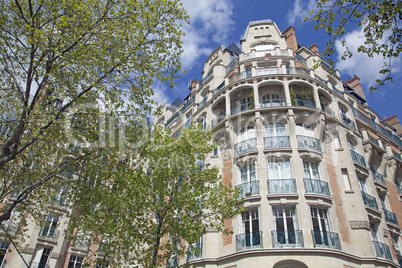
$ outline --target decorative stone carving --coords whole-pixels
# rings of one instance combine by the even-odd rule
[[[309,159],[315,161],[320,161],[322,160],[322,156],[312,152],[302,152],[301,154],[300,152],[300,157],[304,159]]]
[[[266,152],[265,155],[267,158],[272,159],[287,159],[291,158],[292,154],[291,152]]]
[[[366,143],[363,147],[365,153],[369,152],[371,149],[371,145],[367,144]]]
[[[325,124],[324,128],[323,129],[323,143],[322,141],[323,146],[322,146],[325,153],[332,154],[331,145],[333,138],[333,137],[330,130],[331,128],[329,124]]]
[[[241,157],[235,160],[234,159],[234,164],[237,165],[242,166],[244,164],[249,163],[255,161],[259,160],[257,159],[259,158],[255,155],[248,155]]]
[[[231,145],[230,135],[229,137],[228,133],[224,130],[217,133],[217,138],[216,138],[220,146],[221,151],[223,160],[230,158]]]
[[[361,229],[370,230],[370,225],[368,221],[349,221],[349,222],[351,229]]]

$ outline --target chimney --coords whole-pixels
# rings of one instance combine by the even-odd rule
[[[344,81],[348,86],[354,89],[355,93],[356,93],[360,96],[365,100],[366,100],[364,92],[362,86],[360,82],[360,78],[358,76],[354,75],[354,77],[349,79],[348,81]]]
[[[193,92],[196,88],[196,86],[199,81],[198,81],[194,78],[191,82],[191,84],[189,88],[191,91],[192,94]]]
[[[285,36],[286,34],[287,47],[291,49],[292,49],[293,53],[298,49],[298,46],[296,38],[295,29],[291,26],[289,26],[283,33]]]
[[[313,43],[309,48],[314,54],[320,56],[320,54],[318,49],[318,45],[313,42]]]
[[[382,121],[387,123],[396,129],[396,133],[399,137],[400,136],[402,135],[402,127],[400,122],[398,118],[399,117],[394,114],[389,117],[388,118],[384,116],[384,119]]]

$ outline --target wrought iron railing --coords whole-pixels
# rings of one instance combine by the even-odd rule
[[[385,185],[384,176],[381,174],[373,170],[371,170],[371,171],[374,181],[378,182]]]
[[[316,108],[315,103],[313,100],[303,99],[299,98],[295,98],[295,105],[292,106],[302,106],[311,108],[315,109]]]
[[[372,196],[362,191],[361,194],[362,192],[363,201],[365,205],[376,209],[378,210],[378,205],[376,200],[375,197]]]
[[[244,103],[231,107],[231,114],[234,115],[243,111],[253,109],[255,108],[255,106],[254,102],[246,102],[248,103]]]
[[[226,115],[226,110],[223,111],[223,112],[211,121],[211,127],[213,128],[225,119]]]
[[[51,227],[42,227],[39,232],[38,237],[41,238],[52,240],[57,240],[59,235],[59,230]]]
[[[202,247],[203,243],[198,243],[194,245],[194,249],[190,250],[187,251],[187,261],[189,261],[202,258]]]
[[[259,232],[245,233],[236,235],[236,249],[237,251],[244,250],[248,250],[256,248],[263,248],[262,231]]]
[[[264,147],[265,149],[284,148],[290,148],[290,140],[289,136],[275,136],[271,137],[264,137]]]
[[[332,109],[328,108],[330,107],[322,106],[322,111],[323,111],[327,114],[332,115],[330,116],[335,117],[335,113]]]
[[[307,60],[299,54],[294,55],[296,56],[297,61],[298,61],[307,67]]]
[[[344,97],[344,92],[341,91],[333,85],[332,88],[334,92],[338,95],[342,97]]]
[[[249,196],[258,195],[260,194],[259,187],[259,181],[252,181],[244,183],[243,183],[236,186],[236,188],[240,189],[240,197],[244,197]]]
[[[322,78],[316,74],[315,75],[315,79],[324,84],[325,85],[327,85],[327,81]]]
[[[378,146],[380,146],[378,140],[371,136],[372,135],[367,135],[369,136],[369,141]]]
[[[185,123],[183,127],[184,128],[188,128],[192,125],[193,121],[192,118],[189,118]]]
[[[237,155],[251,151],[252,151],[257,149],[256,143],[257,139],[256,138],[252,138],[238,143],[234,145],[234,154]]]
[[[392,260],[392,255],[389,246],[383,243],[376,241],[372,241],[373,244],[375,249],[376,255],[377,257],[386,259],[391,260]]]
[[[311,193],[320,194],[328,196],[330,196],[330,193],[329,186],[328,182],[314,179],[304,178],[304,182],[305,188],[306,193]]]
[[[269,68],[265,68],[257,69],[257,75],[263,75],[278,74],[282,73],[282,68],[280,67],[271,67]]]
[[[249,71],[245,71],[238,73],[233,73],[233,74],[229,76],[229,84],[237,81],[241,79],[253,77],[252,76],[251,70]]]
[[[18,223],[16,223],[10,219],[3,222],[2,223],[3,227],[0,227],[0,232],[3,233],[6,231],[8,234],[13,235],[17,232],[18,228]]]
[[[183,113],[193,102],[194,104],[195,99],[195,95],[191,97],[183,106],[181,110]]]
[[[205,96],[201,102],[197,104],[197,110],[199,110],[206,104],[208,100],[208,96]]]
[[[341,246],[339,237],[338,233],[331,232],[325,231],[313,230],[311,231],[315,248],[327,248],[341,250]]]
[[[397,253],[397,259],[400,266],[400,268],[402,268],[402,256]]]
[[[394,155],[397,159],[402,160],[401,154],[398,153],[394,151],[393,152]]]
[[[297,193],[296,183],[296,179],[269,179],[268,181],[267,179],[268,187],[268,194],[280,194],[293,193]]]
[[[273,230],[272,232],[271,230],[272,238],[272,244],[273,248],[289,248],[300,247],[304,247],[303,235],[301,230],[295,230],[279,231]]]
[[[236,62],[237,63],[239,59],[238,58],[234,58],[226,67],[226,74],[227,74],[232,70],[234,70],[232,69],[236,66]]]
[[[285,98],[281,98],[265,99],[260,98],[260,104],[261,108],[272,107],[286,106],[286,100]]]
[[[346,115],[342,114],[341,115],[342,122],[350,128],[354,130],[356,130],[356,128],[354,123],[350,118],[349,119]]]
[[[306,148],[315,150],[321,152],[321,147],[320,140],[312,137],[300,135],[297,135],[298,147],[301,148]]]
[[[350,150],[352,159],[353,161],[360,164],[364,166],[366,166],[366,163],[364,157],[358,153],[353,150]]]
[[[212,96],[215,96],[225,85],[225,81],[223,81],[217,88],[212,91]]]
[[[386,221],[392,223],[396,225],[399,225],[396,215],[396,214],[391,211],[384,209],[383,208],[385,219]]]
[[[211,73],[208,73],[206,77],[202,79],[199,83],[199,87],[200,87],[210,79],[213,75],[213,71],[209,72]]]

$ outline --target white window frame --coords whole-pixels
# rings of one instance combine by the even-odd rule
[[[316,174],[318,175],[318,180],[322,181],[322,178],[320,170],[320,163],[318,162],[314,162],[306,160],[303,160],[303,174],[304,178],[311,179],[317,179],[314,175]],[[305,175],[308,170],[309,177],[306,177]],[[316,166],[316,169],[314,169],[314,166]],[[306,165],[308,166],[306,169]]]
[[[237,138],[238,142],[240,142],[251,139],[256,138],[255,127],[251,125],[243,127],[238,133],[238,137]]]

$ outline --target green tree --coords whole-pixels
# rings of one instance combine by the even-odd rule
[[[363,0],[319,0],[316,9],[310,11],[310,16],[304,19],[316,22],[315,29],[324,29],[331,37],[323,54],[323,57],[328,59],[331,64],[335,62],[331,59],[335,52],[335,42],[339,40],[346,49],[341,58],[344,60],[353,56],[344,37],[350,27],[356,22],[364,31],[364,44],[358,48],[358,52],[364,53],[371,57],[375,55],[383,56],[386,60],[380,71],[381,74],[385,75],[385,78],[377,79],[377,86],[369,88],[372,92],[387,81],[392,81],[392,60],[397,58],[402,50],[401,41],[402,29],[400,25],[402,18],[402,2],[398,0],[381,0],[377,1]]]
[[[138,267],[161,267],[169,261],[178,267],[179,256],[186,255],[187,251],[198,253],[194,243],[210,228],[226,232],[223,228],[223,220],[231,218],[239,214],[243,210],[238,204],[239,191],[223,185],[217,168],[204,163],[206,155],[213,150],[214,145],[207,142],[211,140],[211,131],[204,131],[200,128],[194,127],[184,130],[176,140],[169,130],[156,127],[138,149],[123,162],[115,158],[110,158],[102,169],[96,172],[91,168],[83,167],[80,178],[90,177],[94,179],[109,178],[109,183],[78,183],[79,192],[91,193],[91,195],[77,195],[75,201],[79,206],[79,214],[71,215],[75,223],[71,228],[78,228],[84,232],[90,234],[92,243],[100,243],[102,253],[105,259],[112,267],[121,267],[125,265],[138,265]]]
[[[11,193],[16,192],[15,198],[0,214],[0,222],[7,220],[15,206],[22,203],[35,190],[48,196],[61,184],[69,184],[64,174],[101,155],[98,150],[106,148],[103,130],[104,120],[97,104],[102,103],[104,107],[113,107],[113,111],[124,110],[125,115],[145,116],[153,105],[151,85],[157,79],[171,84],[181,67],[179,59],[181,52],[182,22],[186,23],[188,18],[179,0],[60,0],[44,1],[34,0],[20,1],[16,0],[10,1],[0,0],[0,178],[2,182],[0,189],[0,202]],[[72,139],[88,146],[78,152],[67,146]],[[26,210],[37,205],[31,199],[30,203],[24,205]],[[45,184],[47,190],[37,190]]]

